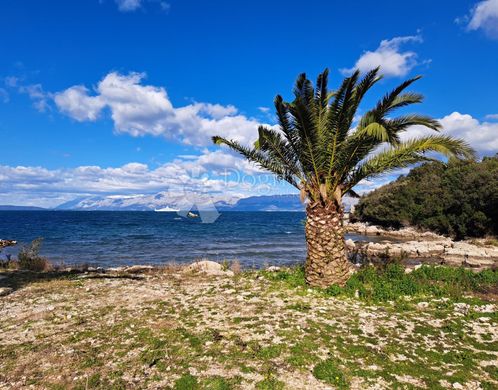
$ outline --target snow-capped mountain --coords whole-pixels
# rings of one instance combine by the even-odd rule
[[[168,192],[161,192],[153,195],[123,195],[95,196],[84,198],[78,198],[60,205],[55,208],[58,210],[118,210],[141,211],[150,211],[162,209],[184,210],[197,209],[211,209],[213,204],[220,202],[220,197],[215,197],[203,194],[191,194],[185,193],[179,194],[175,194]],[[223,203],[230,205],[235,203],[239,198],[229,198],[228,200],[223,197]]]
[[[205,194],[191,194],[187,193],[177,194],[169,192],[161,192],[153,195],[125,195],[95,196],[84,198],[79,198],[59,205],[55,210],[96,210],[151,211],[164,209],[169,210],[213,210],[213,206],[217,211],[304,211],[304,206],[300,201],[299,196],[294,194],[282,195],[254,196],[243,198],[232,197],[227,199],[225,195],[214,196]],[[356,203],[355,199],[344,197],[345,210],[349,210],[351,205]]]

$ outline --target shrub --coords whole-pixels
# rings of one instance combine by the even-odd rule
[[[397,228],[409,225],[462,239],[466,237],[483,237],[489,235],[498,235],[498,156],[485,158],[480,162],[450,160],[447,165],[437,162],[427,163],[411,170],[407,176],[401,176],[395,181],[379,188],[364,196],[356,207],[353,218],[383,226]],[[487,242],[494,243],[491,237]]]
[[[22,247],[18,255],[18,264],[20,269],[29,270],[39,272],[47,270],[50,268],[50,264],[47,258],[41,257],[39,253],[44,238],[38,238],[34,240],[33,239],[32,243],[26,246]]]

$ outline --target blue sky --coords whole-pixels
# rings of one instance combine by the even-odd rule
[[[291,187],[262,179],[254,167],[226,151],[210,145],[209,136],[219,133],[249,143],[254,140],[258,123],[273,125],[272,100],[278,92],[289,98],[296,75],[304,71],[313,78],[326,67],[331,68],[331,86],[335,87],[350,68],[365,69],[379,64],[386,76],[365,100],[364,110],[384,93],[405,78],[419,73],[425,76],[413,88],[425,94],[427,100],[417,110],[441,119],[447,133],[464,138],[483,156],[498,152],[498,0],[441,2],[433,1],[262,1],[104,0],[41,1],[13,0],[0,2],[0,204],[17,204],[53,206],[79,196],[146,193],[185,188],[231,198],[254,194],[291,192]],[[393,178],[389,176],[364,184],[359,190],[368,190]]]

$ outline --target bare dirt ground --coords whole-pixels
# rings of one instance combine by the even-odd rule
[[[49,278],[39,281],[16,280],[12,294],[0,298],[0,389],[233,389],[370,389],[415,388],[498,389],[498,310],[494,303],[457,303],[444,299],[431,298],[373,305],[354,299],[328,297],[321,292],[303,287],[292,288],[268,279],[260,272],[241,273],[233,277],[197,274],[189,275],[172,270],[124,277],[77,275]],[[14,276],[5,273],[4,283]]]

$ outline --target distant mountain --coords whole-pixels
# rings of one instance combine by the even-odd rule
[[[234,204],[238,199],[236,198],[220,201],[220,197],[216,198],[204,195],[179,193],[181,194],[176,194],[169,192],[160,192],[160,193],[149,195],[124,195],[98,196],[83,198],[78,198],[60,205],[56,207],[56,210],[85,210],[89,211],[93,210],[120,211],[152,211],[167,208],[183,210],[200,209],[210,210],[213,204],[220,204],[228,207]]]
[[[0,211],[22,211],[43,210],[47,210],[47,209],[39,207],[30,206],[26,206],[6,205],[0,205]]]
[[[219,212],[228,211],[304,211],[304,205],[300,202],[299,195],[295,194],[281,195],[253,196],[241,199],[233,198],[220,200],[207,195],[189,194],[173,194],[169,192],[162,192],[152,195],[140,195],[126,196],[116,195],[100,197],[96,196],[84,198],[78,198],[60,205],[55,210],[85,210],[89,211],[93,210],[112,211],[152,211],[167,208],[183,210],[211,210],[214,203],[214,205]],[[349,210],[351,204],[355,204],[357,201],[346,197],[344,200],[346,210]]]
[[[216,205],[219,211],[304,211],[304,207],[300,200],[298,195],[290,194],[286,195],[278,195],[258,196],[254,196],[238,200],[234,205],[225,205],[220,203]]]

